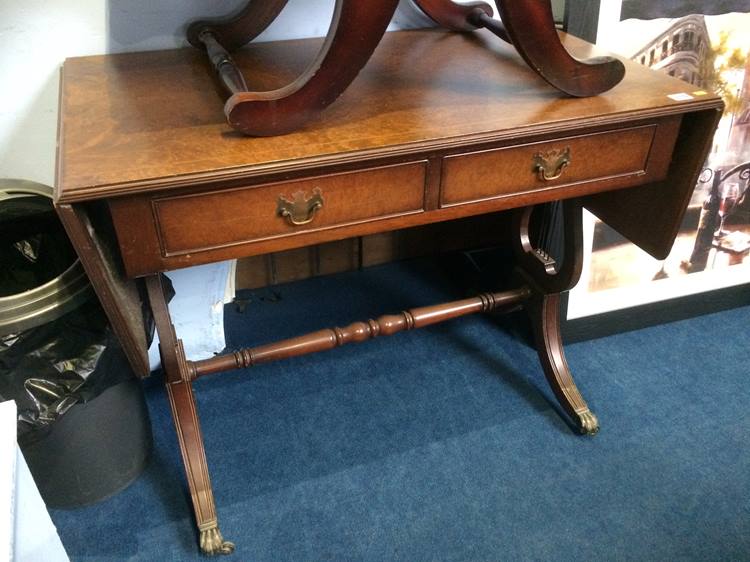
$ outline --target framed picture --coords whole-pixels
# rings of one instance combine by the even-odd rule
[[[750,76],[750,1],[717,0],[652,2],[645,0],[567,0],[566,9],[567,29],[610,51],[683,80],[686,99],[704,95],[708,90],[720,93],[726,105],[713,145],[691,199],[671,254],[663,261],[654,259],[590,214],[585,217],[585,262],[581,281],[569,295],[567,319],[572,326],[580,319],[602,319],[608,314],[620,324],[608,331],[618,331],[647,324],[649,312],[659,321],[672,319],[664,312],[671,307],[675,318],[689,314],[691,308],[699,312],[750,302]]]

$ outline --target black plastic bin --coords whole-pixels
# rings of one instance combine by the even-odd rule
[[[14,399],[18,405],[18,441],[43,498],[49,507],[75,507],[90,504],[112,495],[132,482],[145,467],[152,444],[150,422],[140,382],[135,378],[101,308],[96,300],[80,263],[54,211],[51,187],[22,180],[0,180],[0,400]]]

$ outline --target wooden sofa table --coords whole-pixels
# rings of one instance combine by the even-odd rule
[[[607,94],[581,99],[564,97],[523,64],[516,52],[484,31],[469,35],[427,30],[388,33],[365,68],[336,104],[301,130],[280,137],[248,138],[227,127],[205,56],[193,49],[68,59],[62,73],[56,207],[133,367],[141,377],[149,373],[143,310],[152,311],[160,339],[166,383],[193,502],[201,547],[205,553],[229,552],[234,548],[220,534],[191,381],[206,374],[335,347],[426,325],[473,312],[523,305],[531,317],[542,367],[563,409],[582,433],[595,433],[599,425],[575,386],[565,360],[559,330],[559,295],[576,284],[581,268],[581,207],[585,207],[655,256],[664,257],[672,244],[723,106],[716,96],[692,91],[688,84],[626,62],[626,79]],[[387,316],[200,361],[189,361],[171,325],[160,272],[215,261],[261,254],[498,211],[512,209],[517,284],[508,290]],[[254,91],[275,89],[300,73],[320,44],[317,39],[252,45],[233,56]],[[590,45],[563,34],[565,48],[583,59],[595,55]],[[546,220],[543,210],[550,205],[561,208],[556,221]],[[562,241],[556,255],[548,245],[551,239]]]

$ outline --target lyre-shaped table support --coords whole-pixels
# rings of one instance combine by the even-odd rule
[[[223,84],[230,94],[224,109],[229,124],[237,130],[251,136],[272,136],[291,132],[303,126],[337,99],[348,87],[367,62],[380,41],[398,5],[398,0],[336,0],[331,25],[323,46],[313,63],[293,82],[281,88],[265,92],[251,92],[229,53],[257,37],[276,19],[289,0],[251,0],[244,9],[232,18],[196,21],[188,27],[187,36],[192,45],[205,49]],[[437,23],[448,29],[465,32],[486,28],[502,39],[512,43],[529,66],[546,81],[566,94],[579,97],[597,95],[614,87],[624,77],[624,65],[618,60],[607,56],[583,61],[571,56],[562,44],[556,30],[550,0],[497,0],[502,23],[493,18],[493,9],[483,1],[460,5],[450,0],[415,0],[421,9]]]
[[[576,387],[564,356],[559,326],[560,291],[572,287],[580,274],[581,252],[581,206],[577,200],[563,202],[564,258],[559,266],[549,254],[533,244],[531,240],[533,207],[522,209],[515,213],[514,242],[519,263],[519,281],[516,288],[502,292],[484,293],[472,298],[409,310],[336,328],[324,329],[297,337],[196,361],[188,361],[172,325],[164,293],[163,279],[160,273],[146,278],[146,286],[160,341],[160,348],[167,389],[200,536],[200,547],[205,554],[227,554],[233,551],[235,545],[223,539],[219,527],[192,385],[193,380],[204,375],[255,366],[264,363],[331,349],[341,346],[431,325],[470,314],[525,307],[532,321],[539,357],[547,379],[560,404],[582,433],[595,434],[599,425]]]
[[[542,223],[532,226],[532,214],[536,207],[525,207],[514,212],[514,250],[519,264],[520,278],[529,284],[532,294],[525,306],[530,319],[538,356],[546,377],[559,403],[583,434],[592,435],[598,432],[599,426],[596,416],[592,413],[576,385],[565,357],[560,328],[560,315],[561,293],[573,288],[580,278],[583,260],[582,219],[582,206],[578,199],[549,204],[558,207],[552,211],[558,215],[552,222],[559,226],[558,232],[545,232],[551,225]],[[556,241],[562,237],[562,256],[553,256],[551,249],[545,248],[545,242]]]
[[[159,339],[159,346],[168,397],[184,465],[198,530],[200,549],[206,554],[231,554],[234,550],[234,543],[224,540],[219,528],[212,488],[208,471],[204,445],[191,381],[182,342],[177,338],[168,309],[162,275],[158,274],[146,278],[146,285],[149,301]]]

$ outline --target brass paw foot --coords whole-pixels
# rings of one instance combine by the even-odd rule
[[[585,435],[595,435],[599,430],[599,424],[597,418],[591,411],[587,410],[578,414],[579,431]]]
[[[224,540],[218,526],[213,526],[213,527],[200,531],[200,547],[203,553],[207,555],[226,554],[230,554],[234,551],[235,547],[234,543]]]

